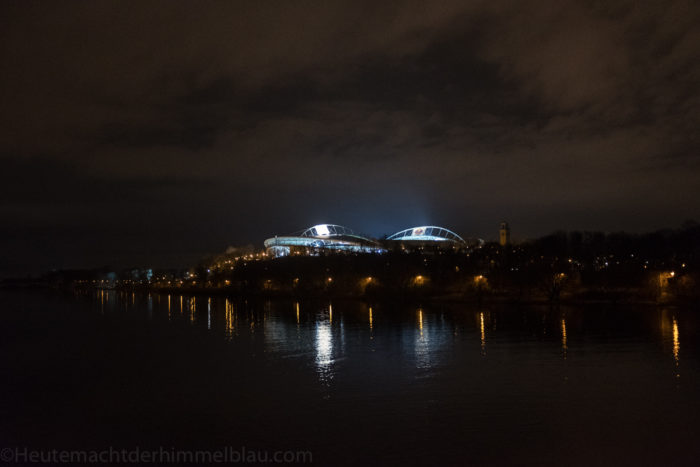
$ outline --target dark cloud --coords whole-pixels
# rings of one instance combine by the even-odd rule
[[[138,262],[172,263],[237,243],[260,243],[265,235],[289,232],[319,221],[343,223],[376,236],[424,222],[445,224],[466,235],[493,237],[499,219],[510,219],[516,237],[539,235],[555,228],[644,230],[680,224],[685,218],[697,218],[700,180],[698,129],[700,125],[700,8],[693,2],[508,1],[504,2],[95,2],[4,2],[0,16],[0,52],[4,69],[0,81],[0,161],[3,168],[0,207],[5,226],[2,274],[45,268]]]

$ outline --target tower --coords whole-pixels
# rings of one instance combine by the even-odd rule
[[[509,244],[510,244],[510,228],[507,222],[503,222],[500,224],[499,237],[499,242],[501,246],[505,246]]]

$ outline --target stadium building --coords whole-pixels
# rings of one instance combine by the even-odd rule
[[[277,236],[265,240],[264,244],[267,254],[274,257],[293,255],[306,255],[315,256],[327,253],[385,253],[386,251],[378,242],[367,237],[359,235],[347,227],[331,224],[320,224],[309,228],[297,234],[286,236]]]
[[[389,249],[396,249],[412,251],[449,250],[458,250],[467,246],[467,243],[462,237],[450,230],[443,227],[435,226],[419,226],[400,231],[388,237],[384,242]]]
[[[315,256],[331,253],[364,253],[381,254],[391,250],[414,251],[457,250],[469,245],[462,237],[446,228],[435,226],[422,226],[406,229],[387,237],[381,241],[357,234],[349,228],[333,224],[319,224],[297,233],[286,236],[277,236],[265,240],[264,244],[267,254],[273,257],[281,257],[291,255],[302,255]]]

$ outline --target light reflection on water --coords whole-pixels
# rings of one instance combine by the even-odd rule
[[[679,364],[680,342],[679,339],[679,332],[678,325],[677,321],[675,317],[673,317],[673,351],[674,359],[677,367]]]
[[[413,312],[384,304],[369,305],[356,302],[327,303],[291,301],[242,302],[223,297],[206,297],[206,307],[197,308],[203,297],[179,295],[180,315],[172,315],[172,296],[168,294],[154,300],[152,295],[123,294],[103,290],[95,292],[95,303],[100,314],[107,314],[120,308],[147,316],[157,321],[159,316],[175,325],[201,327],[211,332],[213,339],[219,333],[227,342],[250,341],[253,346],[262,346],[266,356],[305,361],[314,367],[319,387],[332,388],[346,365],[361,365],[370,355],[372,359],[385,358],[398,368],[413,368],[417,379],[435,379],[444,371],[453,371],[454,365],[474,365],[469,353],[486,362],[502,361],[506,354],[510,358],[522,351],[529,364],[538,361],[549,362],[556,347],[559,360],[578,362],[608,352],[619,352],[629,345],[641,345],[646,339],[643,335],[631,341],[628,332],[621,333],[619,340],[610,339],[610,326],[626,326],[622,319],[609,322],[611,315],[571,308],[560,309],[538,308],[515,310],[485,310],[466,305],[413,307]],[[660,335],[659,344],[672,366],[673,377],[680,382],[682,322],[676,310],[662,309],[658,320],[646,332]],[[652,315],[654,311],[646,314],[625,315],[643,325],[642,316]],[[590,338],[603,334],[606,338],[591,348]],[[575,377],[571,367],[567,367],[565,379]],[[594,323],[592,334],[584,323]],[[411,315],[413,324],[407,327]]]
[[[667,309],[663,309],[660,314],[660,329],[664,348],[668,350],[672,357],[674,365],[674,375],[677,379],[681,377],[680,368],[681,347],[680,338],[680,325],[676,310]]]
[[[225,299],[225,335],[228,340],[232,339],[234,337],[235,327],[235,322],[236,316],[234,310],[234,305],[229,299]]]
[[[333,344],[332,323],[330,320],[326,321],[320,321],[316,323],[316,330],[315,347],[316,355],[315,360],[320,381],[324,384],[328,385],[332,381],[333,375],[332,369],[333,361]]]
[[[424,333],[424,327],[428,328],[424,323],[424,314],[422,308],[418,308],[417,312],[418,328],[418,332],[415,338],[414,344],[415,362],[416,367],[420,369],[429,369],[431,366],[431,349],[428,329],[426,329]]]
[[[31,323],[41,336],[21,351],[5,352],[23,364],[8,363],[11,386],[2,394],[7,401],[27,393],[27,403],[13,415],[50,414],[32,387],[58,380],[50,393],[42,393],[51,406],[75,407],[78,414],[97,410],[124,433],[152,428],[151,441],[179,425],[183,439],[195,437],[211,423],[211,430],[195,441],[245,441],[252,432],[262,444],[270,439],[288,440],[291,433],[330,456],[348,445],[370,446],[380,437],[407,451],[403,464],[566,465],[575,451],[577,465],[643,463],[661,465],[671,446],[675,455],[693,448],[700,433],[698,390],[700,383],[699,316],[695,310],[670,308],[534,307],[373,303],[309,300],[244,301],[220,296],[162,295],[101,290],[75,299],[68,308],[83,306],[94,313],[66,313],[56,299],[41,311],[39,323]],[[384,464],[402,457],[392,450],[390,459],[361,457],[363,450],[348,454],[347,463]],[[43,381],[36,367],[46,360],[58,368]],[[4,323],[5,329],[33,315],[23,311]],[[8,335],[0,344],[21,346],[26,339]],[[320,465],[336,465],[336,457],[318,457]],[[24,429],[29,432],[42,420],[33,418]],[[119,374],[120,384],[115,386],[108,374]],[[208,420],[193,431],[192,420]],[[139,415],[158,422],[140,424]],[[0,409],[14,410],[8,402]]]
[[[322,381],[328,382],[332,379],[334,362],[338,359],[350,331],[353,336],[361,331],[357,313],[364,314],[363,320],[368,333],[368,339],[387,338],[400,327],[391,327],[407,318],[407,314],[382,305],[378,313],[376,306],[350,302],[337,310],[337,304],[328,303],[324,306],[312,302],[304,305],[296,300],[290,304],[267,300],[258,305],[222,297],[206,297],[206,310],[198,310],[198,297],[181,294],[179,298],[180,315],[191,325],[201,325],[214,332],[221,331],[227,341],[241,336],[240,330],[244,329],[247,335],[255,335],[256,326],[262,325],[262,339],[269,351],[284,353],[291,348],[300,355],[304,354],[304,346],[315,355],[315,364]],[[515,315],[522,312],[499,312],[476,310],[467,305],[452,307],[446,314],[436,309],[415,308],[415,332],[412,341],[411,359],[417,369],[431,368],[448,350],[454,340],[476,338],[479,343],[479,357],[487,358],[487,342],[489,333],[499,340],[512,334]],[[544,347],[551,339],[548,334],[558,335],[560,355],[565,360],[571,357],[571,332],[567,312],[533,308],[516,325],[519,331],[538,338]],[[134,292],[127,294],[106,290],[98,290],[94,296],[100,314],[119,309],[138,311],[144,306],[145,315],[156,319],[161,312],[167,321],[179,322],[177,316],[172,314],[172,294],[156,295],[148,294],[141,298]],[[680,378],[681,340],[680,322],[675,311],[663,309],[658,320],[662,346],[669,352],[673,361],[675,377]],[[377,334],[376,323],[379,312],[383,322],[387,317],[390,327],[382,329],[383,333]],[[508,328],[496,330],[497,318],[508,323]],[[470,316],[474,317],[477,324],[471,331],[466,319]],[[311,320],[302,318],[302,306],[310,312]],[[350,328],[346,329],[345,321],[349,318]],[[531,324],[536,322],[539,329],[532,329]],[[342,346],[337,345],[336,339],[340,339]],[[569,309],[569,313],[574,313],[576,309]],[[292,309],[289,315],[285,309]],[[453,341],[446,340],[449,335]]]
[[[207,329],[211,330],[211,297],[209,297],[207,303]]]
[[[479,314],[480,330],[481,355],[484,356],[486,355],[486,337],[484,319],[484,313],[480,312]]]
[[[561,321],[561,339],[562,355],[565,360],[567,356],[567,339],[566,320],[564,316],[562,316]]]

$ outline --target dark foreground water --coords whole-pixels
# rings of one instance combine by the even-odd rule
[[[5,292],[0,292],[0,448],[47,450],[151,449],[214,450],[230,446],[251,451],[299,450],[312,452],[314,465],[696,465],[700,458],[700,314],[694,309],[585,307],[581,308],[438,306],[280,301],[243,303],[215,297],[99,292],[75,296],[44,292]]]

